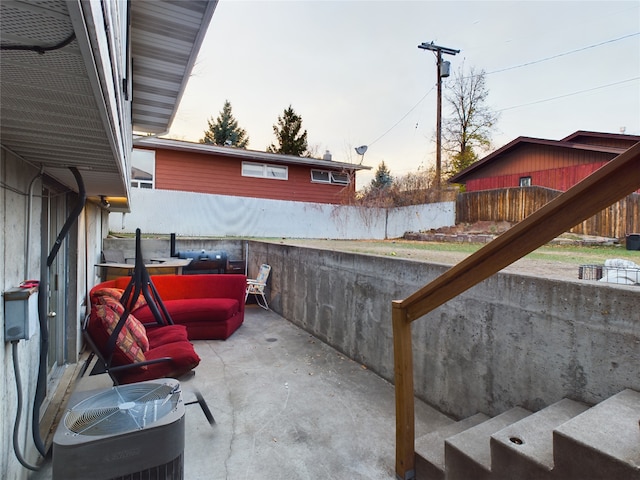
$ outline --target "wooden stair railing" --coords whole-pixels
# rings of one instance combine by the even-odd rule
[[[567,191],[541,208],[500,236],[404,300],[392,301],[392,315],[396,409],[396,475],[400,480],[415,479],[415,432],[413,366],[411,332],[411,323],[487,278],[617,201],[640,188],[640,143],[637,143]]]

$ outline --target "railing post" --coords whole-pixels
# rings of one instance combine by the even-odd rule
[[[393,339],[394,349],[394,376],[396,403],[396,475],[399,480],[410,480],[415,478],[415,426],[414,403],[413,364],[411,329],[411,324],[408,319],[407,310],[401,306],[401,301],[392,301],[392,310]]]

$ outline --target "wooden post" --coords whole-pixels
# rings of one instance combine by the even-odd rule
[[[413,368],[411,324],[407,316],[407,310],[401,306],[401,302],[396,301],[392,303],[392,316],[394,351],[394,366],[396,405],[396,475],[399,480],[409,480],[415,478],[415,425],[414,402]]]

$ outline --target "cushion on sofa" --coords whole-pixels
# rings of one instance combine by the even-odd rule
[[[239,311],[239,304],[238,300],[230,298],[200,298],[194,299],[167,300],[163,302],[173,321],[177,324],[200,322],[223,322],[232,317]],[[141,308],[135,310],[135,315],[137,319],[144,323],[150,323],[156,320],[147,304]]]
[[[87,327],[88,332],[95,344],[103,347],[107,345],[111,334],[114,330],[119,321],[120,317],[113,304],[100,304],[93,306]],[[113,365],[121,365],[144,361],[146,358],[143,350],[136,339],[125,325],[118,335],[112,359]],[[102,351],[103,355],[107,355],[107,351]]]
[[[103,287],[91,290],[90,295],[90,300],[91,304],[99,303],[101,297],[110,297],[120,302],[124,290],[119,288],[111,287]],[[133,307],[131,310],[134,310],[143,306],[147,304],[146,300],[142,294],[140,294]]]
[[[130,314],[127,319],[125,324],[121,331],[128,331],[138,343],[144,353],[151,347],[147,336],[145,328],[134,316]],[[109,296],[101,296],[96,297],[97,305],[104,305],[108,306],[116,313],[119,320],[124,313],[124,308],[119,301]],[[115,325],[109,330],[109,335],[115,327]]]
[[[145,366],[144,369],[136,368],[124,370],[117,373],[118,379],[120,383],[132,383],[164,377],[178,378],[187,373],[197,366],[200,362],[200,358],[195,351],[192,344],[188,342],[176,342],[159,346],[149,351],[147,355],[147,360],[152,360],[170,356],[171,360]]]
[[[223,322],[204,322],[190,323],[187,328],[190,340],[203,340],[214,339],[225,340],[231,336],[240,326],[243,322],[244,316],[240,313],[237,314]]]
[[[90,293],[91,301],[92,304],[95,304],[99,302],[100,297],[110,297],[120,301],[122,294],[124,290],[119,288],[102,287],[104,288],[93,289]]]
[[[151,349],[157,348],[158,346],[170,343],[181,342],[188,341],[187,327],[183,325],[168,325],[166,326],[159,326],[151,328],[147,328],[147,335]]]
[[[243,275],[231,274],[192,274],[188,275],[152,275],[151,279],[159,294],[163,301],[181,299],[208,298],[244,298],[246,287],[246,277]]]

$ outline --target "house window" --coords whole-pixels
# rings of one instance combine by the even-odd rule
[[[311,174],[312,182],[329,183],[331,183],[331,180],[330,173],[327,171],[311,170]]]
[[[349,175],[346,173],[331,172],[332,183],[338,184],[347,185],[350,183],[349,179]]]
[[[134,148],[132,154],[131,183],[132,188],[154,189],[155,165],[155,151],[151,150],[137,149]]]
[[[532,185],[531,178],[530,176],[525,176],[527,177],[520,177],[519,182],[519,186],[522,187],[528,187]]]
[[[311,170],[311,178],[312,182],[323,183],[346,185],[350,183],[349,175],[347,173],[339,172],[335,172],[316,170]]]
[[[242,176],[286,180],[288,179],[288,167],[268,164],[263,164],[248,162],[242,162]]]

